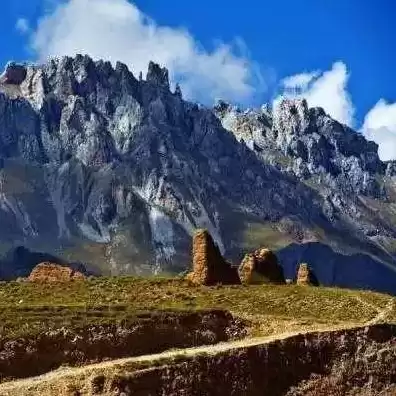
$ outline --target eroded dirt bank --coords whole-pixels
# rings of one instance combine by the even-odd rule
[[[35,337],[0,340],[0,379],[15,378],[22,378],[41,374],[57,368],[62,365],[78,365],[87,364],[104,360],[159,352],[171,348],[179,348],[216,343],[235,339],[246,335],[246,330],[242,321],[234,318],[230,313],[220,310],[211,310],[192,312],[163,312],[144,314],[139,315],[123,324],[112,324],[94,325],[72,329],[63,328],[39,334]]]
[[[300,335],[262,345],[234,350],[212,356],[200,355],[191,358],[186,361],[160,367],[138,371],[129,375],[119,375],[109,381],[102,394],[118,394],[123,391],[128,395],[166,395],[170,396],[183,395],[200,396],[205,395],[276,396],[281,395],[294,396],[301,395],[318,396],[363,395],[396,395],[396,327],[388,325],[378,325],[370,327],[350,330]]]
[[[356,396],[388,396],[396,394],[396,325],[374,325],[368,327],[343,330],[308,333],[246,346],[239,342],[187,350],[183,356],[180,351],[114,362],[107,362],[94,366],[51,373],[42,377],[0,385],[0,395],[14,396],[37,395],[99,395],[172,396],[221,396],[225,395],[242,396],[297,396],[301,395],[316,396],[339,396],[343,395]]]

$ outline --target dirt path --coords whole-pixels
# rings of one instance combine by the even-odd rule
[[[395,306],[395,302],[393,298],[392,298],[383,309],[379,309],[377,315],[371,320],[366,323],[366,325],[371,325],[376,324],[381,322],[385,322],[390,313],[394,310]]]
[[[377,315],[372,319],[366,322],[365,325],[372,325],[386,321],[386,320],[390,314],[391,314],[395,307],[395,300],[394,298],[390,298],[390,299],[384,308],[381,308],[377,306],[366,301],[359,296],[355,296],[356,300],[357,300],[362,304],[368,306],[372,309],[376,311],[377,311]]]
[[[71,367],[62,368],[40,376],[8,382],[0,384],[0,396],[10,396],[23,395],[27,391],[33,392],[37,385],[41,387],[46,384],[63,381],[71,378],[82,377],[86,378],[102,370],[111,370],[115,371],[136,363],[154,362],[158,360],[181,356],[190,357],[204,353],[209,354],[215,354],[226,351],[253,346],[260,345],[274,341],[281,340],[301,334],[305,334],[319,332],[334,331],[344,329],[352,329],[360,326],[356,324],[344,325],[334,326],[323,328],[318,328],[317,330],[304,332],[304,331],[287,332],[280,334],[264,337],[255,338],[213,345],[182,349],[171,350],[156,354],[148,355],[144,355],[136,357],[119,359],[75,368]]]

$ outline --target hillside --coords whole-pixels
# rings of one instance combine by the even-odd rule
[[[351,353],[357,353],[354,347],[387,341],[389,336],[395,336],[392,327],[376,328],[377,323],[396,323],[396,301],[393,297],[371,292],[288,285],[226,286],[193,286],[182,279],[121,277],[117,278],[94,278],[81,281],[48,284],[11,282],[0,284],[1,306],[1,330],[0,373],[4,384],[0,384],[0,395],[22,395],[49,394],[74,395],[79,387],[84,387],[83,395],[96,395],[91,386],[122,386],[130,381],[134,373],[152,372],[162,376],[163,367],[178,371],[182,361],[196,371],[196,359],[207,359],[219,369],[237,354],[241,359],[248,352],[249,359],[260,359],[249,367],[258,369],[264,360],[256,352],[273,344],[291,349],[280,353],[289,361],[296,365],[307,364],[306,369],[295,369],[296,377],[284,386],[296,385],[318,387],[317,382],[309,380],[310,373],[322,372],[316,362],[309,363],[312,348],[326,345],[337,350],[333,357],[342,352],[342,340],[347,334]],[[41,378],[10,382],[11,379],[30,377],[57,369],[62,368]],[[293,355],[299,347],[306,348],[298,354],[306,356],[305,360],[294,360]],[[244,371],[250,386],[256,386],[256,380],[248,380],[253,372]],[[376,351],[380,349],[383,357],[387,345],[369,347]],[[197,372],[185,380],[198,381],[201,376]],[[161,387],[171,386],[172,381],[164,378]],[[271,349],[273,364],[277,364],[275,349]],[[74,368],[104,361],[106,362],[78,369]],[[249,394],[237,389],[229,394]],[[306,334],[304,343],[298,334]],[[213,389],[207,394],[219,394]],[[309,383],[297,385],[305,379]],[[358,326],[369,326],[364,331]],[[199,373],[207,370],[200,366]],[[243,375],[238,369],[235,375]],[[317,340],[322,338],[323,342],[317,344]],[[269,389],[277,390],[272,384]]]
[[[41,332],[64,327],[76,328],[93,324],[122,323],[134,318],[138,315],[166,311],[192,311],[210,309],[219,309],[226,310],[239,317],[251,320],[255,335],[268,335],[286,328],[313,327],[322,325],[327,326],[343,324],[364,324],[374,319],[395,300],[392,296],[370,292],[318,287],[302,287],[293,285],[221,286],[212,287],[198,286],[194,287],[184,280],[168,278],[149,279],[126,277],[114,278],[93,278],[86,281],[49,284],[8,282],[0,285],[1,307],[1,339],[13,337],[36,335]],[[383,320],[392,321],[396,320],[396,307],[391,306]]]

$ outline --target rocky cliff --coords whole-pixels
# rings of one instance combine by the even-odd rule
[[[86,56],[56,58],[43,65],[26,65],[8,64],[0,80],[0,221],[3,226],[0,232],[1,249],[4,253],[18,245],[56,255],[66,260],[84,262],[91,271],[107,274],[177,272],[188,266],[192,232],[197,228],[207,228],[224,255],[231,260],[240,260],[244,253],[263,245],[273,248],[283,248],[291,243],[318,242],[327,244],[336,252],[361,254],[364,262],[375,262],[371,268],[385,269],[394,276],[396,243],[395,186],[393,166],[379,161],[376,145],[352,130],[334,121],[320,109],[309,109],[304,101],[282,101],[272,109],[241,111],[221,101],[213,110],[183,100],[181,90],[171,91],[167,70],[150,63],[146,79],[136,79],[125,65],[93,60]],[[354,287],[353,277],[346,282]]]

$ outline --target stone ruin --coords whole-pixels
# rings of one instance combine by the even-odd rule
[[[276,255],[270,249],[261,248],[252,253],[246,255],[243,260],[238,270],[240,279],[243,284],[259,284],[266,283],[285,284],[283,269],[278,262]]]
[[[276,256],[271,250],[263,248],[259,249],[252,253],[246,255],[238,269],[234,267],[223,258],[218,247],[207,230],[198,230],[195,234],[193,240],[193,271],[188,274],[186,279],[192,283],[199,285],[207,285],[226,284],[230,285],[241,284],[261,284],[266,283],[285,284],[284,274]]]
[[[84,274],[69,267],[56,264],[48,262],[44,262],[37,265],[32,271],[28,278],[29,282],[45,283],[60,282],[68,282],[78,280],[83,280],[86,278]]]
[[[207,230],[198,230],[193,237],[193,271],[186,276],[187,280],[196,285],[205,285],[209,286],[219,284],[232,285],[241,284],[263,284],[267,283],[276,284],[294,284],[292,279],[285,279],[283,269],[279,263],[277,257],[273,251],[265,248],[261,248],[252,253],[247,254],[242,261],[238,269],[224,259],[218,247]],[[296,285],[320,286],[318,280],[311,268],[306,263],[301,263],[297,274]]]
[[[193,240],[193,271],[187,275],[187,280],[195,284],[202,285],[207,285],[226,284],[230,285],[235,284],[240,284],[237,269],[231,266],[222,256],[218,246],[214,243],[213,239],[207,230],[198,230],[195,234]]]
[[[307,286],[319,286],[319,283],[317,278],[311,268],[309,267],[307,263],[301,263],[298,268],[296,284],[298,285]]]

